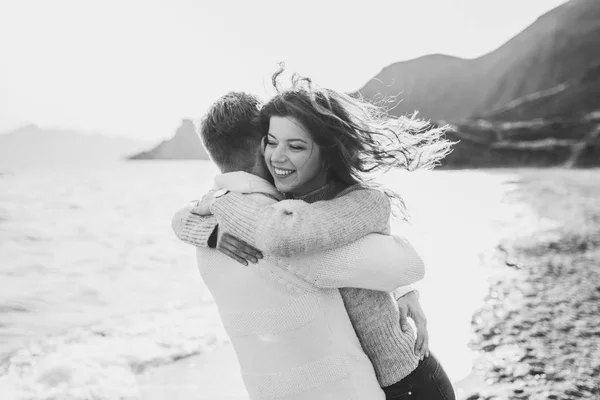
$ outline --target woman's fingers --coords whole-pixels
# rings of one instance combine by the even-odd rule
[[[417,346],[419,346],[418,353],[422,361],[425,357],[429,357],[429,337],[422,335],[417,334]]]
[[[231,243],[236,247],[242,251],[259,259],[263,259],[263,255],[261,251],[255,248],[243,241],[237,238],[226,233],[223,235],[227,235],[231,240]]]
[[[402,331],[406,333],[406,331],[407,333],[409,328],[407,327],[409,326],[408,321],[408,315],[407,317],[408,312],[406,307],[400,307],[400,305],[399,305],[400,325]]]
[[[243,265],[247,266],[248,264],[247,260],[239,255],[237,251],[233,251],[231,246],[230,246],[226,244],[224,245],[216,247],[219,251],[233,259]]]
[[[263,257],[262,253],[257,249],[251,246],[245,242],[225,232],[222,236],[221,241],[226,243],[233,247],[238,255],[242,257],[251,262],[256,263],[258,259],[262,259]]]
[[[417,337],[415,345],[415,353],[421,360],[424,358],[429,356],[429,340],[428,331],[425,324],[419,323],[416,322],[417,332]]]
[[[259,259],[263,257],[262,253],[258,250],[244,242],[227,233],[224,233],[219,240],[217,246],[218,250],[244,265],[248,265],[248,262],[257,263]]]
[[[418,358],[419,356],[419,360],[423,360],[422,359],[421,349],[423,344],[423,339],[422,335],[417,334],[417,338],[415,344],[415,353]]]

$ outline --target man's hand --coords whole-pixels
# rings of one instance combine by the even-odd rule
[[[425,357],[429,357],[429,337],[427,327],[427,320],[418,299],[418,295],[415,291],[411,291],[397,300],[400,314],[400,323],[402,331],[405,332],[408,330],[408,317],[412,318],[415,323],[417,330],[417,337],[414,350],[416,355],[422,360]]]
[[[217,190],[213,189],[206,193],[203,197],[201,201],[197,201],[192,205],[190,209],[190,213],[202,216],[206,216],[211,214],[210,208],[215,199],[213,195]]]
[[[247,266],[249,261],[253,263],[257,263],[258,259],[262,259],[263,257],[262,253],[257,249],[227,233],[223,233],[218,240],[216,248],[224,254],[244,265]]]

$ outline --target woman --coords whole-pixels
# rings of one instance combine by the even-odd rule
[[[281,91],[261,109],[260,121],[264,134],[264,160],[278,190],[290,198],[313,202],[333,199],[357,188],[374,187],[366,175],[394,168],[415,169],[432,167],[448,153],[450,144],[442,138],[443,129],[431,129],[427,123],[411,118],[393,118],[386,116],[382,109],[363,101],[331,90],[315,88],[309,79],[293,76],[291,89]],[[398,323],[397,307],[392,294],[354,288],[340,289],[348,313],[365,352],[373,363],[379,381],[388,399],[416,398],[421,399],[454,399],[454,393],[449,379],[433,355],[419,359],[413,352],[415,336],[412,330],[406,333],[395,327]],[[256,246],[269,254],[289,256],[304,252],[315,252],[327,250],[320,234],[300,240],[295,235],[293,210],[285,211],[290,215],[288,222],[272,217],[274,210],[265,210],[241,197],[232,195],[214,200],[211,210],[218,217],[223,218],[222,229],[234,236],[245,238],[247,226],[240,222],[244,215],[237,215],[234,210],[243,208],[245,215],[257,215],[260,227],[251,234],[256,235]],[[404,215],[405,209],[400,196],[390,190],[385,192]],[[349,240],[355,240],[366,233],[358,231],[340,232]],[[227,246],[227,240],[235,241],[225,234],[219,246]],[[272,77],[276,87],[281,70]]]

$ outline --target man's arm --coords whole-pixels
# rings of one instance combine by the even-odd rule
[[[388,229],[391,208],[388,196],[379,191],[355,186],[345,194],[334,199],[310,204],[300,200],[285,200],[275,204],[267,205],[249,200],[247,196],[239,193],[230,193],[214,200],[211,210],[219,220],[221,229],[268,254],[285,257],[306,253],[315,253],[337,248],[351,243],[371,233],[384,232]]]
[[[353,243],[342,247],[317,254],[305,254],[289,258],[289,270],[296,275],[320,288],[331,288],[352,287],[391,292],[402,286],[408,285],[424,278],[425,271],[423,261],[412,245],[401,237],[376,234],[370,234]]]

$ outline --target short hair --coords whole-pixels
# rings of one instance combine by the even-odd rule
[[[214,102],[201,120],[199,130],[199,135],[204,146],[213,161],[222,171],[243,170],[249,171],[254,166],[262,136],[259,119],[262,103],[257,97],[243,92],[229,92]]]

